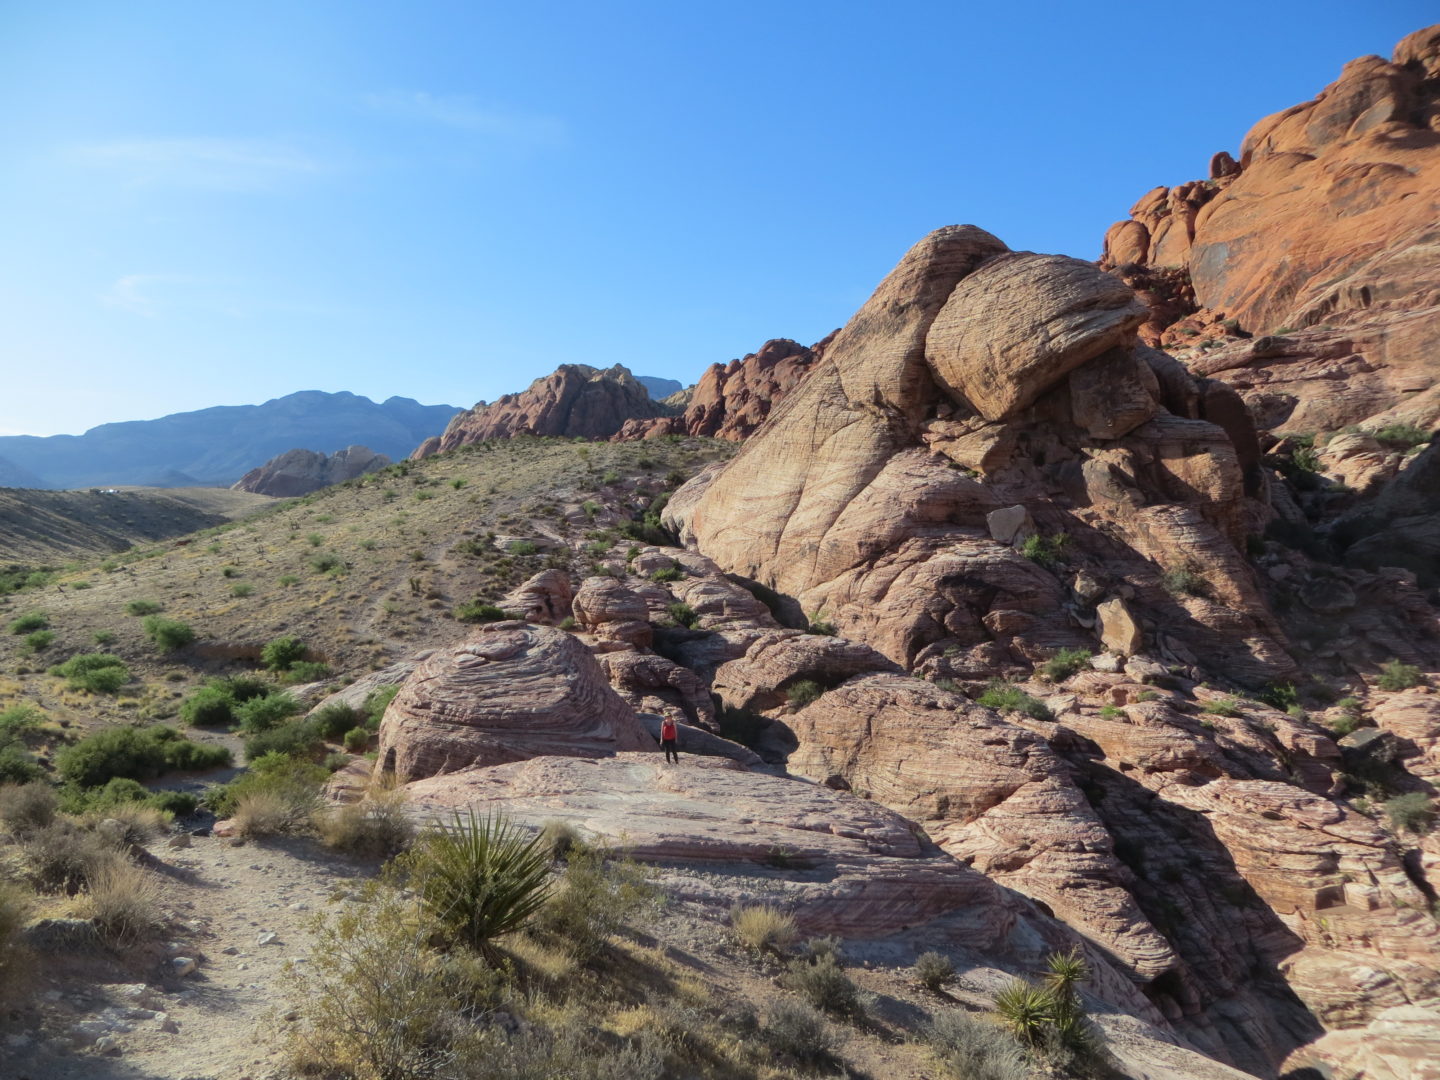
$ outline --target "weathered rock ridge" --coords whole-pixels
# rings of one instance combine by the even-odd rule
[[[628,420],[669,416],[673,409],[653,400],[643,385],[621,364],[603,370],[580,364],[564,364],[550,375],[536,380],[523,392],[505,395],[492,404],[482,402],[454,417],[440,436],[424,441],[411,457],[421,458],[487,439],[504,438],[522,434],[606,439],[616,434]]]
[[[1142,334],[1150,344],[1204,348],[1198,372],[1230,381],[1272,425],[1299,432],[1332,431],[1353,423],[1409,421],[1431,429],[1440,423],[1440,396],[1431,359],[1440,345],[1440,263],[1434,256],[1440,225],[1440,25],[1413,33],[1398,44],[1391,60],[1366,56],[1347,64],[1338,79],[1313,99],[1260,120],[1245,137],[1237,159],[1224,152],[1214,155],[1209,178],[1148,192],[1106,235],[1102,266],[1116,268],[1139,289],[1152,312]]]
[[[391,463],[389,457],[374,452],[363,446],[351,446],[330,455],[303,449],[290,450],[247,472],[232,488],[277,497],[295,497],[381,469]]]
[[[671,434],[705,436],[740,441],[755,431],[777,404],[809,373],[827,342],[807,348],[789,339],[771,339],[756,352],[726,365],[712,364],[691,391],[682,415],[651,420],[639,419],[628,421],[614,438],[618,440],[651,438]]]

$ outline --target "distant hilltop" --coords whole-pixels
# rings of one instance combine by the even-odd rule
[[[392,458],[404,458],[416,444],[442,431],[460,408],[447,405],[427,406],[405,397],[391,397],[379,404],[350,392],[301,391],[257,405],[223,406],[173,414],[153,420],[104,424],[79,435],[0,437],[0,486],[58,489],[114,485],[174,486],[232,485],[248,471],[282,453],[299,448],[328,453],[358,443]]]

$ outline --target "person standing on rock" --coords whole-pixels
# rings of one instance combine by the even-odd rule
[[[673,718],[667,716],[662,719],[660,731],[661,743],[667,763],[673,762],[678,765],[678,726]]]

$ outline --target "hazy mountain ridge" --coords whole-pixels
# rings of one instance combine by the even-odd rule
[[[0,478],[51,488],[121,485],[182,486],[189,484],[231,485],[250,469],[290,449],[305,448],[327,453],[359,442],[391,457],[404,457],[418,442],[442,430],[459,408],[446,405],[425,406],[410,398],[392,397],[379,404],[350,392],[301,391],[256,405],[220,406],[142,421],[129,421],[100,425],[80,435],[0,437],[0,458],[12,468],[0,472]]]

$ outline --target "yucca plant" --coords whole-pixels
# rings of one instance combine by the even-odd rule
[[[499,815],[476,816],[472,809],[465,816],[456,811],[451,827],[431,831],[404,861],[412,884],[426,908],[450,933],[492,961],[500,959],[493,939],[522,927],[541,907],[549,897],[551,856],[538,835],[531,835]]]
[[[1023,1044],[1033,1047],[1040,1045],[1055,1019],[1055,997],[1049,988],[1034,985],[1022,979],[1016,979],[995,996],[995,1010],[1004,1026]]]

